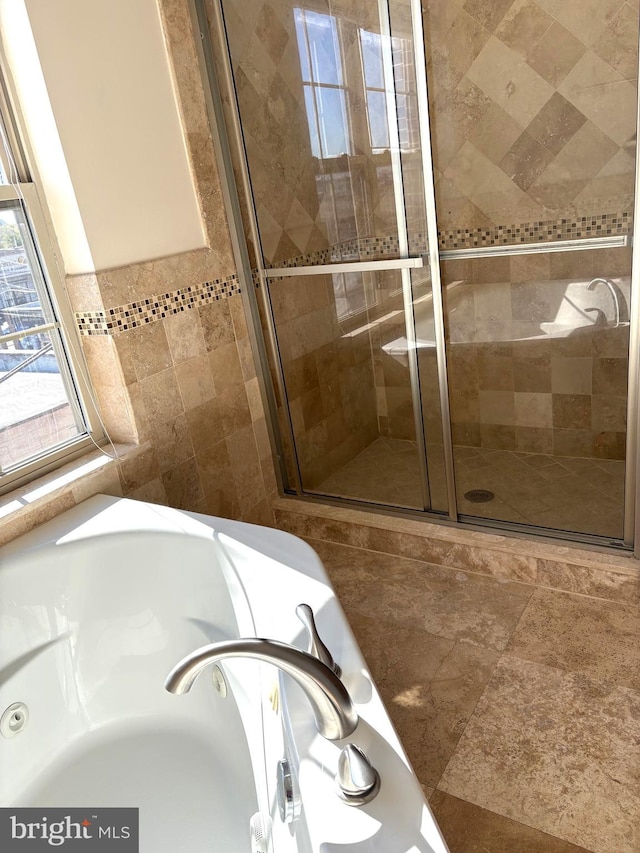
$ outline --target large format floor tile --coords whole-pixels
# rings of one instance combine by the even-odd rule
[[[334,543],[309,540],[324,562],[406,750],[453,853],[637,853],[640,846],[640,656],[637,640],[640,627],[640,608],[476,574]]]
[[[536,589],[507,647],[507,652],[521,658],[570,671],[584,672],[598,679],[613,680],[615,684],[640,691],[640,612],[637,607],[544,589]]]
[[[430,805],[442,832],[452,853],[585,853],[585,849],[570,843],[511,820],[440,791],[436,791],[431,797]]]
[[[640,848],[640,693],[601,680],[505,655],[499,662],[439,784],[440,789],[476,805],[598,853],[636,853]]]
[[[514,582],[498,582],[486,576],[446,568],[408,559],[315,540],[309,540],[320,556],[329,572],[344,607],[353,612],[415,627],[454,640],[463,640],[497,650],[504,649],[533,592],[533,587]]]
[[[423,786],[436,786],[487,683],[498,658],[498,653],[466,642],[458,642],[417,629],[352,613],[349,618],[356,637],[418,778]],[[381,643],[381,636],[387,637],[387,642]]]

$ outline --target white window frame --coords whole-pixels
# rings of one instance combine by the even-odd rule
[[[394,64],[404,68],[404,86],[400,87],[396,78],[394,86],[398,119],[402,118],[403,126],[398,125],[400,152],[407,153],[420,150],[420,144],[417,111],[417,96],[411,84],[415,85],[415,73],[413,56],[409,46],[411,40],[401,37],[391,37],[391,47]],[[358,27],[358,39],[369,134],[369,140],[372,153],[377,154],[391,149],[390,130],[388,126],[388,117],[385,112],[386,144],[382,146],[374,146],[370,101],[370,94],[386,95],[387,91],[382,58],[382,41],[385,36]],[[383,86],[367,85],[366,68],[363,39],[364,35],[376,37],[380,43],[381,65],[383,76]],[[400,98],[404,98],[404,107],[401,111],[399,102]],[[397,61],[400,56],[401,62]]]
[[[353,155],[353,137],[350,121],[350,114],[348,102],[349,91],[346,81],[339,19],[328,12],[300,7],[296,7],[293,13],[300,12],[300,25],[305,42],[307,61],[309,65],[309,80],[302,79],[305,96],[305,106],[311,141],[312,152],[315,138],[318,146],[317,157],[322,160],[335,160],[345,155]],[[306,16],[308,11],[331,20],[335,53],[338,60],[338,83],[320,82],[314,78],[313,59]],[[322,90],[339,92],[342,117],[342,125],[347,150],[339,152],[330,152],[326,136],[326,128],[320,105],[320,94]],[[307,92],[310,96],[313,108],[311,114],[308,109]],[[298,22],[296,22],[296,33],[298,37]],[[300,53],[300,43],[297,46]]]
[[[12,490],[54,469],[100,444],[105,440],[104,431],[89,382],[74,316],[66,295],[60,255],[47,212],[28,166],[28,141],[17,125],[19,110],[11,100],[7,80],[0,69],[0,120],[3,132],[11,152],[12,162],[8,159],[0,137],[0,159],[4,173],[13,183],[0,185],[0,201],[13,203],[22,208],[36,258],[30,258],[34,276],[38,276],[47,295],[53,312],[52,322],[46,324],[46,329],[56,340],[55,348],[68,400],[84,430],[77,436],[34,455],[0,473],[0,495]],[[32,335],[34,330],[26,330],[24,336]],[[0,334],[0,341],[8,339]]]

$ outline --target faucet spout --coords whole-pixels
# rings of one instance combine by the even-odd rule
[[[246,638],[210,644],[197,649],[177,663],[168,675],[164,685],[169,692],[179,694],[188,692],[200,673],[211,663],[227,658],[248,658],[273,664],[294,679],[303,689],[311,706],[318,731],[322,736],[330,740],[340,740],[352,734],[358,723],[358,717],[350,697],[343,683],[327,665],[313,656],[285,643],[261,638]]]
[[[604,284],[610,293],[614,304],[615,318],[615,326],[619,327],[622,322],[628,322],[629,319],[627,309],[625,297],[620,288],[616,283],[610,279],[601,277],[596,277],[587,286],[587,290],[592,291],[599,284]]]

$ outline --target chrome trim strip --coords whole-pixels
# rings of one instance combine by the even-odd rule
[[[416,345],[416,335],[412,281],[410,270],[405,268],[401,272],[405,321],[405,328],[407,343],[407,352],[416,444],[421,480],[421,486],[423,501],[423,509],[428,511],[431,507],[431,498],[428,471],[428,462],[419,368],[418,349]]]
[[[409,253],[405,206],[405,197],[399,135],[397,123],[398,110],[396,97],[392,47],[391,46],[391,26],[389,0],[378,0],[378,9],[381,39],[380,40],[383,70],[383,80],[385,88],[385,100],[389,138],[389,149],[391,165],[398,237],[399,257],[403,259],[408,258]]]
[[[244,235],[244,226],[237,187],[233,178],[234,174],[230,145],[212,49],[211,36],[204,0],[189,0],[189,9],[192,21],[194,42],[198,57],[211,133],[225,208],[229,222],[229,231],[234,257],[238,272],[252,350],[257,363],[257,377],[265,410],[267,430],[274,455],[274,467],[279,490],[283,493],[289,486],[274,388],[267,380],[271,373],[261,328],[259,309],[253,283],[251,263]],[[249,181],[248,167],[242,139],[237,101],[234,94],[230,55],[220,0],[214,0],[211,4],[220,39],[223,66],[230,97],[231,111],[248,211],[249,225],[256,249],[258,270],[262,283],[267,284],[263,272],[262,256]],[[287,400],[271,312],[266,310],[267,323],[275,357],[278,388],[283,401]],[[284,406],[286,413],[286,423],[294,449],[293,432],[288,406]],[[295,471],[297,492],[302,493],[296,457]]]
[[[409,261],[409,243],[406,217],[404,181],[398,126],[398,115],[392,46],[392,36],[391,13],[389,0],[378,0],[378,11],[379,15],[388,130],[400,259]],[[408,344],[408,360],[414,427],[420,475],[423,509],[428,510],[431,505],[426,441],[420,382],[418,351],[415,345],[416,339],[415,319],[413,303],[413,289],[410,268],[423,267],[423,261],[421,257],[418,264],[404,265],[401,269],[401,275],[406,336]]]
[[[569,240],[563,240],[532,243],[512,244],[440,251],[440,259],[445,260],[451,260],[509,256],[572,251],[583,251],[594,249],[624,247],[630,245],[630,235],[614,235],[609,236]]]
[[[447,489],[449,518],[454,522],[458,518],[448,381],[442,286],[440,272],[440,256],[437,237],[438,231],[433,173],[428,94],[425,62],[414,61],[417,90],[427,228],[429,265],[433,298],[434,326],[440,401],[441,406],[443,449]],[[426,55],[422,19],[422,0],[411,0],[411,10],[414,46],[414,56],[421,58]]]
[[[629,316],[628,390],[627,401],[627,429],[626,438],[623,542],[634,549],[634,556],[640,559],[640,496],[638,492],[640,485],[640,461],[638,457],[638,410],[640,390],[640,260],[637,249],[640,245],[640,165],[636,149],[633,240]],[[636,132],[640,133],[640,91],[636,105]],[[640,50],[638,60],[640,69]]]
[[[384,270],[392,270],[408,268],[423,268],[423,260],[421,256],[416,258],[402,258],[389,260],[367,261],[359,261],[321,265],[298,266],[294,267],[266,268],[264,271],[267,278],[274,278],[291,277],[299,275],[316,275],[358,272],[372,272]]]

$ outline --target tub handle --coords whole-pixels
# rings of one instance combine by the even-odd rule
[[[341,676],[341,668],[335,661],[331,653],[320,637],[316,626],[314,614],[312,609],[308,604],[302,603],[296,607],[296,614],[306,629],[309,635],[309,653],[318,659],[326,665],[339,677]]]
[[[343,801],[349,805],[358,806],[366,804],[376,796],[380,788],[380,776],[360,747],[352,743],[347,743],[341,751],[338,762],[338,771],[335,778],[338,794]]]

